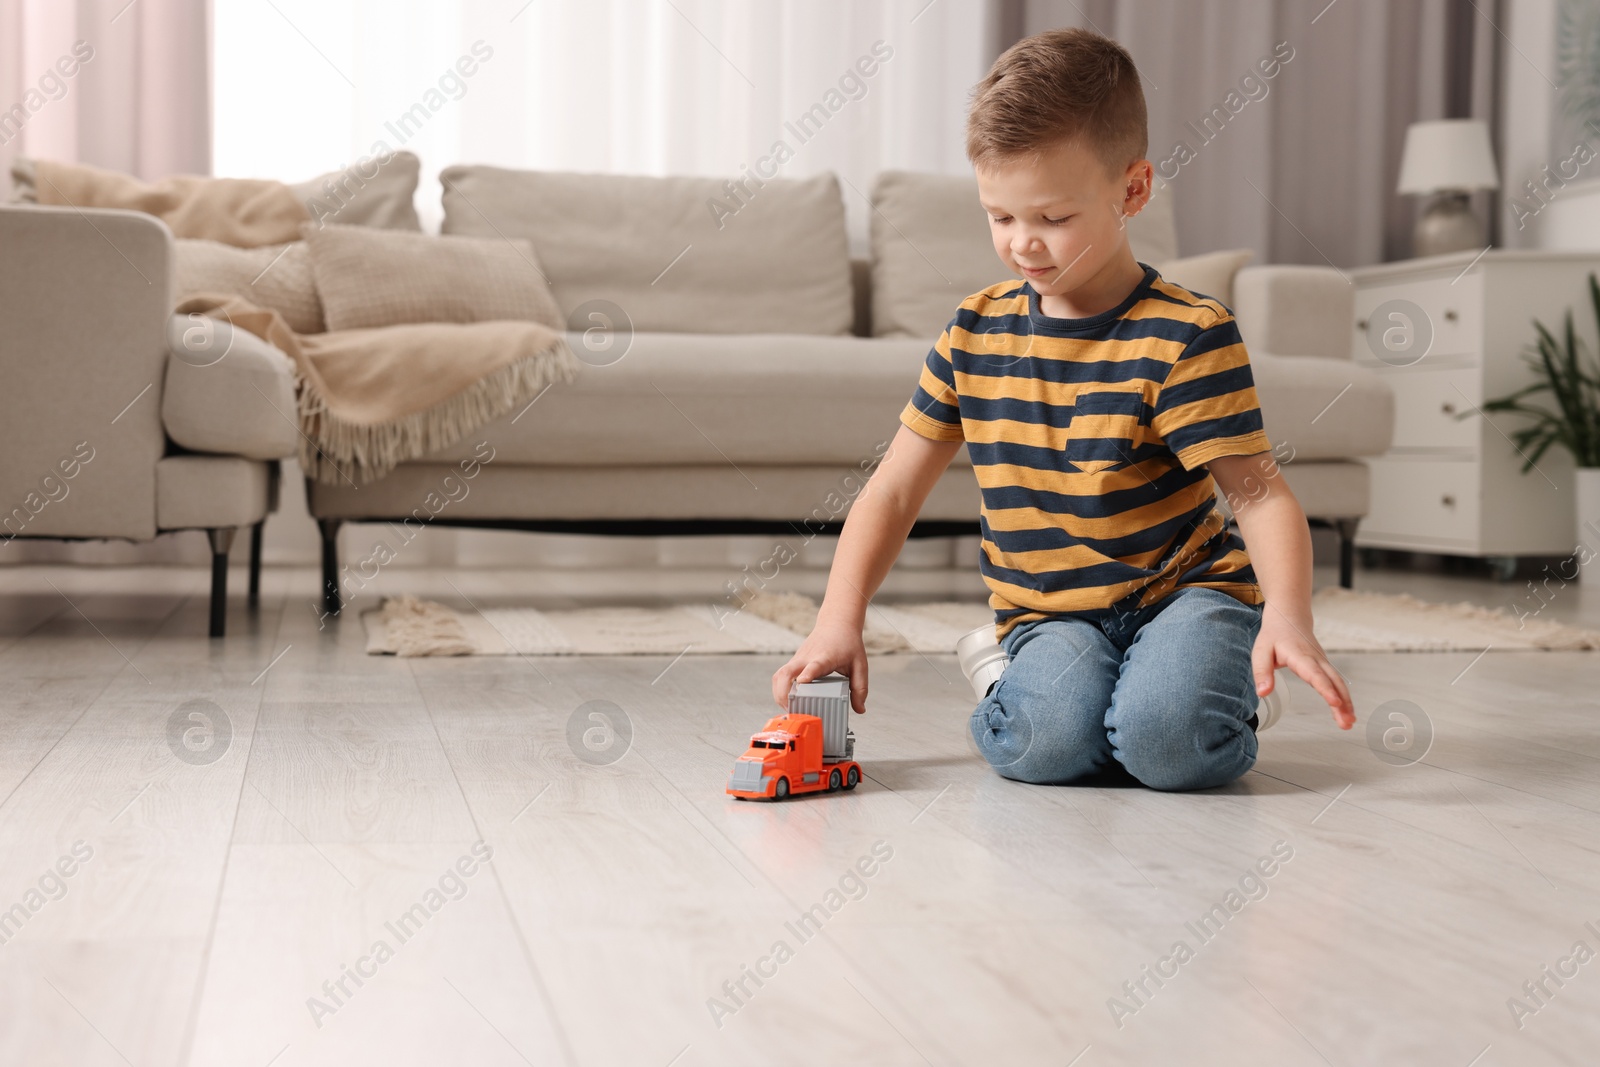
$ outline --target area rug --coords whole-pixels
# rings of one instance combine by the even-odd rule
[[[710,603],[657,607],[616,607],[545,611],[516,607],[465,611],[410,596],[392,597],[361,615],[368,653],[406,656],[503,655],[582,655],[785,654],[794,652],[815,623],[817,602],[801,594],[761,592],[740,604]],[[1600,650],[1600,633],[1467,603],[1434,604],[1403,594],[1384,594],[1327,587],[1314,594],[1315,635],[1327,652],[1403,651]],[[869,654],[951,654],[959,636],[993,619],[989,608],[979,601],[871,606],[864,637]]]

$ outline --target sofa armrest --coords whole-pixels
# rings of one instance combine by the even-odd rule
[[[1345,275],[1330,267],[1291,265],[1244,267],[1235,278],[1233,308],[1248,350],[1285,356],[1315,356],[1349,360],[1354,317],[1354,290]]]
[[[166,357],[164,329],[172,305],[172,235],[154,216],[119,210],[0,205],[0,509],[0,539],[11,536],[149,539],[156,535],[155,468],[166,447],[157,407]]]
[[[294,367],[289,357],[269,343],[226,322],[195,315],[171,314],[167,331],[169,352],[161,415],[168,436],[181,447],[194,451],[264,460],[295,456],[298,445]]]

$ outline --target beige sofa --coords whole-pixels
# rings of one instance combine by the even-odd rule
[[[841,186],[833,176],[768,182],[578,175],[453,166],[444,172],[444,233],[530,240],[583,364],[577,377],[445,449],[362,486],[306,483],[309,510],[321,526],[325,609],[337,612],[344,582],[361,580],[340,565],[338,533],[346,523],[382,522],[616,534],[772,532],[796,541],[839,529],[864,475],[886,447],[930,345],[965,296],[1002,279],[971,180],[889,172],[871,190],[869,254],[851,258]],[[252,597],[257,583],[261,523],[274,504],[276,460],[296,452],[291,366],[280,351],[223,323],[204,329],[173,316],[173,242],[161,222],[128,212],[0,208],[0,363],[9,386],[0,402],[0,506],[47,500],[38,483],[81,441],[109,443],[70,485],[71,496],[31,514],[15,536],[147,539],[170,529],[207,529],[213,544],[212,633],[221,633],[228,546],[234,529],[252,527]],[[1283,473],[1314,523],[1335,527],[1341,540],[1341,584],[1350,584],[1354,527],[1368,509],[1368,472],[1360,457],[1384,453],[1392,438],[1393,400],[1386,384],[1350,360],[1351,290],[1337,270],[1311,267],[1248,267],[1234,275],[1227,255],[1179,259],[1170,197],[1160,195],[1128,226],[1135,255],[1174,280],[1232,305],[1250,348],[1268,435],[1289,453]],[[309,274],[268,248],[245,255],[183,241],[186,286],[210,287],[206,264],[230,262],[241,280],[271,280],[285,313],[321,314]],[[979,491],[963,450],[932,492],[913,535],[976,533]],[[396,167],[353,197],[338,221],[414,229],[413,219],[363,216],[368,205],[409,204],[417,170]]]
[[[362,487],[308,483],[309,507],[322,529],[325,610],[338,611],[343,583],[337,536],[344,523],[381,521],[608,534],[771,532],[799,539],[839,529],[861,478],[895,431],[928,349],[962,298],[1002,278],[971,180],[904,174],[884,174],[873,191],[871,257],[851,260],[840,187],[833,176],[741,186],[709,179],[574,175],[455,166],[443,172],[445,233],[531,240],[584,364],[580,376],[449,448]],[[1251,352],[1268,435],[1285,449],[1284,475],[1314,523],[1335,527],[1341,543],[1341,584],[1350,585],[1354,530],[1368,506],[1368,473],[1360,457],[1382,454],[1392,437],[1393,401],[1388,386],[1350,360],[1351,289],[1336,270],[1312,267],[1246,267],[1226,293],[1213,283],[1233,280],[1215,262],[1178,260],[1170,197],[1160,196],[1128,226],[1136,257],[1234,307]],[[963,450],[932,492],[912,535],[975,533],[979,492]],[[437,508],[440,488],[464,460],[490,455],[463,496]]]
[[[213,550],[209,633],[220,638],[225,630],[228,552],[238,529],[251,529],[249,603],[258,599],[262,524],[276,502],[279,459],[295,455],[294,394],[289,358],[267,345],[237,339],[226,323],[190,322],[172,316],[173,240],[166,225],[149,215],[114,210],[0,206],[0,509],[0,552],[14,538],[149,540],[165,532],[206,530]]]

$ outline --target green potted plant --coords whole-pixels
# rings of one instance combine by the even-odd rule
[[[1562,445],[1575,459],[1577,542],[1589,545],[1591,552],[1600,552],[1600,363],[1574,331],[1572,310],[1567,310],[1560,340],[1535,319],[1536,343],[1525,350],[1523,358],[1540,378],[1510,394],[1484,403],[1482,411],[1514,413],[1533,420],[1510,435],[1524,456],[1523,473],[1527,473],[1552,445]],[[1597,322],[1600,326],[1600,283],[1593,272],[1589,276],[1589,293]],[[1552,407],[1527,401],[1538,394],[1549,394]]]

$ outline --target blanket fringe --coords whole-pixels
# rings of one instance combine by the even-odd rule
[[[450,447],[475,428],[497,419],[557,382],[570,382],[577,374],[577,359],[562,337],[549,347],[504,367],[457,394],[425,410],[383,424],[363,425],[342,421],[329,412],[324,398],[304,379],[298,382],[298,412],[301,429],[300,461],[308,476],[323,484],[359,487],[384,476],[399,464]]]

